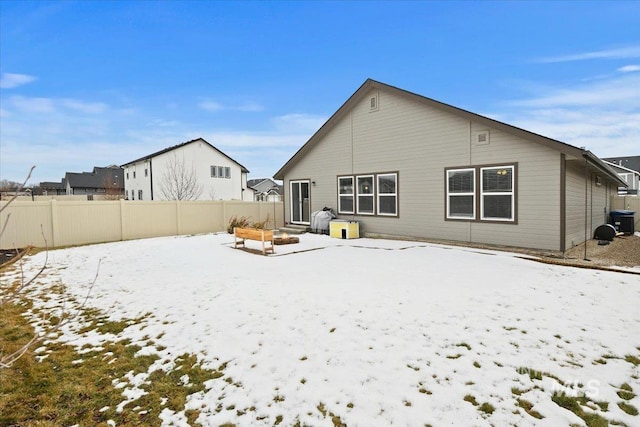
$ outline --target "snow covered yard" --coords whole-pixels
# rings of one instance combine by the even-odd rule
[[[146,317],[124,329],[116,338],[128,338],[144,348],[139,353],[161,356],[151,369],[170,370],[177,354],[193,353],[205,368],[216,369],[224,365],[223,376],[207,383],[208,390],[189,396],[187,409],[200,409],[199,422],[205,426],[337,425],[358,426],[526,425],[553,426],[586,425],[582,418],[552,400],[553,393],[561,397],[585,396],[578,407],[586,416],[596,415],[631,426],[640,424],[640,417],[623,411],[618,403],[640,407],[640,276],[543,264],[519,258],[514,254],[413,242],[363,239],[341,240],[306,234],[298,245],[277,246],[275,256],[261,256],[232,248],[233,235],[217,234],[120,242],[50,251],[47,284],[63,282],[78,301],[83,299],[101,261],[99,277],[86,305],[104,310],[112,320]],[[115,337],[67,324],[61,339],[78,346],[95,345]],[[123,378],[123,410],[133,411],[146,375]],[[161,415],[165,425],[184,425],[185,414],[165,409]],[[39,292],[32,291],[36,306],[53,308],[62,301],[41,299]],[[44,253],[30,258],[24,268],[34,270],[42,265]],[[618,395],[623,384],[632,387],[632,397]]]

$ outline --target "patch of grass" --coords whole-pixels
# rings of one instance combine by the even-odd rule
[[[347,427],[347,425],[343,423],[340,417],[336,415],[329,411],[327,411],[323,403],[321,402],[317,407],[318,410],[323,416],[325,419],[329,415],[334,426],[335,427]]]
[[[495,411],[495,407],[491,404],[487,402],[483,402],[478,408],[479,411],[485,413],[489,415],[493,413]]]
[[[629,363],[633,364],[635,366],[639,366],[640,364],[640,358],[634,355],[630,355],[630,354],[625,356],[624,360]]]
[[[473,366],[477,368],[481,368],[481,366],[479,362],[475,361],[473,362]]]
[[[632,387],[627,383],[623,383],[619,388],[621,389],[617,392],[617,394],[620,398],[625,400],[629,400],[633,399],[636,395],[633,391]]]
[[[479,405],[476,399],[473,395],[468,394],[464,396],[463,400],[470,403],[474,406],[478,406]]]
[[[522,399],[517,399],[517,406],[521,407],[527,414],[537,419],[541,419],[545,417],[540,414],[540,413],[532,409],[534,405],[530,402],[526,400]]]
[[[4,369],[0,378],[0,425],[42,426],[73,425],[104,425],[107,420],[113,420],[117,425],[128,426],[134,425],[159,426],[161,422],[158,416],[164,407],[176,411],[184,411],[187,395],[206,389],[203,383],[213,377],[212,372],[202,369],[199,365],[196,357],[185,354],[174,360],[175,368],[172,372],[156,371],[150,374],[146,382],[141,387],[147,394],[125,405],[123,411],[116,412],[118,405],[125,400],[122,394],[124,388],[117,388],[118,383],[128,385],[127,377],[148,372],[150,366],[159,358],[155,355],[135,356],[141,348],[127,340],[102,342],[99,349],[86,346],[82,354],[78,354],[75,347],[54,341],[47,341],[45,353],[26,352],[10,369]],[[33,329],[24,315],[27,306],[18,301],[0,305],[0,339],[4,344],[3,351],[9,352],[20,347],[34,335]],[[137,320],[133,319],[109,323],[99,319],[104,315],[90,311],[81,314],[77,322],[87,321],[97,329],[112,333]],[[192,410],[185,414],[189,420],[196,420],[200,412]],[[98,318],[84,319],[88,315],[94,315]],[[188,376],[188,382],[181,381]]]
[[[457,359],[461,357],[463,355],[458,353],[459,354],[451,355],[447,355],[446,358],[449,359]]]
[[[617,403],[618,407],[623,411],[628,414],[633,416],[637,416],[639,414],[638,409],[634,406],[626,402],[622,401]]]
[[[598,414],[584,411],[582,405],[586,405],[591,401],[585,396],[570,396],[566,394],[557,392],[552,395],[552,401],[558,405],[572,412],[579,417],[584,420],[588,427],[608,427],[609,423],[607,419]]]
[[[471,346],[465,342],[460,343],[456,344],[456,347],[463,347],[467,348],[467,350],[471,351]]]

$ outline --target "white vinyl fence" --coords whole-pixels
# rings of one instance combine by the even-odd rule
[[[225,231],[232,217],[247,217],[252,223],[269,219],[269,228],[277,228],[283,225],[283,202],[209,201],[61,201],[51,200],[49,201],[14,201],[0,215],[0,228],[10,215],[7,226],[0,239],[0,249],[22,248],[31,245],[38,247],[47,247],[57,247],[165,236],[194,234]],[[0,206],[7,204],[3,201]]]

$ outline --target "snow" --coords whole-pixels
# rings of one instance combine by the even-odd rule
[[[159,238],[79,247],[50,251],[46,280],[52,284],[62,282],[77,301],[84,301],[101,259],[98,279],[86,304],[101,309],[113,320],[145,317],[124,329],[117,339],[128,338],[142,347],[140,354],[156,353],[160,358],[149,370],[173,370],[176,354],[194,353],[205,368],[217,369],[225,362],[224,377],[207,382],[208,390],[189,396],[186,409],[200,409],[199,423],[214,427],[228,422],[241,426],[273,425],[279,415],[284,425],[332,426],[331,413],[349,426],[496,425],[521,425],[560,426],[583,421],[550,400],[553,391],[583,392],[593,399],[611,402],[603,416],[637,426],[640,420],[618,409],[617,387],[626,381],[640,395],[639,369],[623,359],[626,354],[640,356],[640,275],[592,270],[536,263],[519,254],[415,242],[371,239],[343,240],[309,234],[300,236],[300,244],[277,246],[275,255],[264,256],[233,249],[233,237],[224,233],[194,236]],[[63,327],[60,339],[81,348],[84,344],[98,346],[116,336],[95,331],[81,334],[71,327]],[[117,409],[136,403],[148,374],[126,375],[117,385],[123,387],[123,400]],[[514,387],[546,418],[538,420],[517,409]],[[162,425],[187,425],[184,413],[164,409],[160,415]],[[463,399],[468,394],[497,408],[490,416]],[[44,253],[31,257],[23,268],[34,271],[42,265]],[[548,375],[533,381],[527,373],[540,371],[563,380],[565,387]],[[627,402],[640,408],[640,396]],[[249,247],[259,249],[259,243],[248,242]],[[149,336],[159,349],[149,345]]]

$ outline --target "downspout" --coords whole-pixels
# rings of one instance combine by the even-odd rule
[[[588,209],[588,204],[587,200],[588,194],[588,161],[586,151],[583,150],[583,155],[585,159],[585,189],[584,198],[585,196],[584,207],[585,222],[584,231],[584,255],[583,260],[590,261],[587,257],[587,249],[588,231],[587,233],[588,227],[588,221],[587,217]]]
[[[149,161],[149,168],[150,186],[150,194],[152,202],[154,200],[153,191],[153,181],[152,162],[152,158],[150,158]]]

